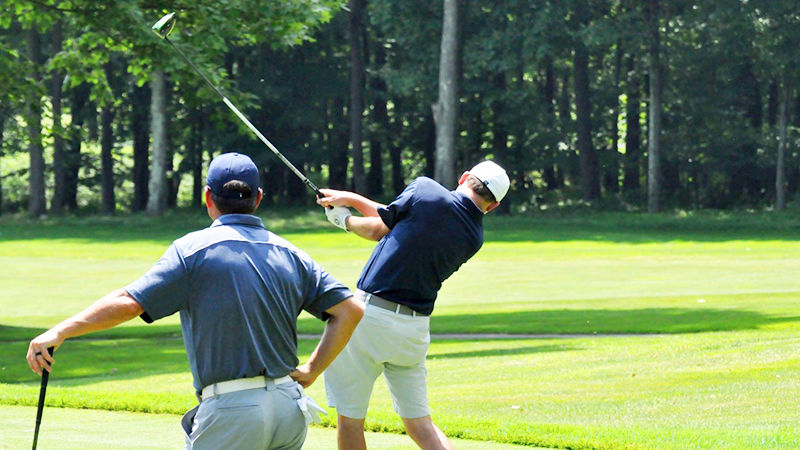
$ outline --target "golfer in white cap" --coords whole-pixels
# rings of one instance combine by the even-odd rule
[[[389,205],[383,205],[351,192],[322,189],[324,196],[317,202],[326,208],[326,215],[333,224],[367,239],[379,241],[361,275],[355,297],[366,304],[365,314],[348,344],[326,371],[324,377],[329,406],[337,407],[339,449],[366,449],[363,428],[373,384],[382,372],[390,389],[395,410],[401,417],[409,436],[423,449],[451,449],[451,441],[433,424],[427,404],[425,360],[430,340],[429,318],[442,283],[479,250],[483,242],[482,216],[496,208],[508,191],[510,183],[506,172],[493,161],[484,161],[463,174],[456,189],[451,192],[430,178],[418,177]],[[363,216],[352,216],[348,207],[356,208]]]

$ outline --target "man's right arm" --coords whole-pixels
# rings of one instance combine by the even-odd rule
[[[384,208],[387,206],[355,193],[347,191],[342,191],[327,189],[320,190],[325,197],[317,199],[317,203],[324,207],[352,207],[359,211],[364,217],[353,216],[349,216],[344,219],[347,231],[352,232],[361,237],[369,240],[378,241],[390,231],[381,218],[378,213],[378,208]]]
[[[358,194],[347,191],[341,191],[329,189],[320,189],[320,191],[325,197],[317,199],[317,203],[324,207],[333,206],[338,206],[351,207],[357,209],[364,217],[378,217],[377,209],[386,207],[386,205],[376,202]]]
[[[376,241],[378,241],[386,235],[390,230],[384,223],[380,217],[370,217],[348,216],[346,222],[347,230],[365,239]]]
[[[326,310],[330,317],[327,322],[322,338],[306,364],[301,365],[294,371],[290,373],[291,377],[304,387],[310,386],[316,379],[333,361],[339,353],[343,350],[364,313],[364,305],[355,300],[352,296]]]

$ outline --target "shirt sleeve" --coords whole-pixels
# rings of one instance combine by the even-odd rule
[[[414,201],[414,195],[420,182],[420,179],[416,179],[405,188],[405,189],[394,201],[384,208],[379,208],[377,211],[382,220],[387,227],[391,229],[401,220],[406,217]]]
[[[173,243],[151,269],[138,279],[124,288],[142,307],[145,311],[141,316],[144,321],[149,323],[177,312],[184,304],[188,287],[186,266],[184,260]]]
[[[317,263],[309,258],[306,265],[307,271],[305,275],[306,280],[304,285],[309,288],[305,294],[305,300],[303,305],[303,309],[321,320],[325,321],[331,316],[324,311],[330,308],[353,296],[352,292],[328,273]]]

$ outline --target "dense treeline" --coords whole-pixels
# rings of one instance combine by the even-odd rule
[[[503,206],[506,212],[584,202],[657,211],[663,208],[783,207],[799,192],[800,172],[796,130],[800,116],[796,43],[800,33],[800,2],[763,0],[508,0],[501,2],[386,0],[197,1],[187,4],[171,1],[5,0],[0,21],[0,212],[25,210],[33,216],[80,210],[158,212],[199,200],[205,166],[216,153],[235,150],[253,155],[263,169],[267,203],[311,203],[311,193],[235,118],[187,65],[148,28],[167,11],[178,10],[179,22],[172,38],[228,95],[291,161],[319,185],[353,188],[381,199],[391,198],[413,176],[430,175],[447,184],[463,169],[487,156],[503,163],[512,178],[512,192]]]

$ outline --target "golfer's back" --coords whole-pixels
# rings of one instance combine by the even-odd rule
[[[296,318],[303,308],[320,318],[326,314],[315,305],[324,304],[325,295],[334,295],[331,290],[346,290],[315,263],[309,256],[278,236],[266,230],[257,216],[231,214],[220,217],[211,227],[187,235],[175,241],[155,267],[145,277],[160,277],[160,283],[142,282],[150,287],[146,293],[139,293],[135,283],[130,286],[131,294],[148,302],[151,321],[169,315],[179,310],[186,349],[197,390],[220,381],[264,375],[275,378],[284,376],[296,367]],[[169,270],[157,270],[163,260],[163,267],[177,267]]]
[[[411,307],[422,314],[430,314],[442,283],[479,250],[483,242],[482,219],[483,213],[474,202],[462,193],[448,190],[430,178],[422,177],[413,181],[396,200],[385,208],[378,211],[383,221],[391,230],[377,245],[365,267],[358,284],[359,289]]]

